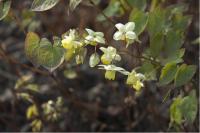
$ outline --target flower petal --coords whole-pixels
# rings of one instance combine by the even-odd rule
[[[136,75],[140,80],[144,80],[145,79],[145,75],[141,74],[142,73],[137,73]]]
[[[135,23],[133,22],[127,22],[129,23],[125,24],[125,31],[133,31],[135,27]]]
[[[69,35],[74,41],[75,38],[76,30],[72,29],[70,29],[69,34]]]
[[[138,81],[137,80],[136,84],[133,84],[133,89],[134,87],[136,91],[140,91],[143,86],[144,86],[142,82]]]
[[[114,54],[115,55],[117,51],[116,48],[115,48],[111,46],[110,45],[107,49],[108,54]]]
[[[117,54],[114,56],[114,60],[119,61],[121,60],[121,56]]]
[[[102,32],[95,32],[96,37],[97,36],[104,37],[104,33]]]
[[[125,25],[121,23],[116,24],[115,26],[119,31],[124,32],[125,30]]]
[[[94,39],[94,37],[90,35],[88,35],[85,39],[88,41],[93,41]]]
[[[105,44],[105,39],[99,36],[98,36],[94,38],[94,41],[100,43]]]
[[[135,32],[131,31],[127,31],[129,32],[126,32],[126,38],[129,39],[133,40],[136,39],[136,35]]]
[[[100,49],[103,53],[107,53],[107,49],[103,47],[100,47]]]
[[[118,31],[114,33],[113,38],[115,40],[123,40],[123,33],[119,31]]]
[[[87,28],[85,29],[88,33],[88,34],[93,36],[95,33],[93,30]]]

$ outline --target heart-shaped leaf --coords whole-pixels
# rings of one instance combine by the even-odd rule
[[[53,46],[51,43],[48,39],[44,38],[41,39],[41,41],[39,37],[36,33],[30,32],[27,35],[25,43],[25,52],[28,58],[35,64],[41,65],[51,71],[55,70],[57,67],[61,65],[61,64],[64,60],[64,49],[61,47],[55,44]]]
[[[191,79],[194,75],[196,71],[196,66],[194,65],[190,65],[182,64],[178,69],[175,76],[175,86],[177,87],[181,86],[185,84],[190,80],[191,80]]]

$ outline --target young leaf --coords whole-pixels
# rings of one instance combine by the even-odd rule
[[[34,0],[31,6],[31,10],[34,11],[45,11],[50,9],[56,5],[59,1],[60,0]]]
[[[175,76],[175,87],[178,87],[183,85],[187,83],[192,78],[196,71],[196,66],[194,65],[190,65],[182,64],[178,69]]]
[[[6,17],[9,11],[11,4],[11,0],[4,0],[0,1],[0,20],[1,20]]]
[[[168,84],[173,80],[177,70],[177,66],[176,63],[169,63],[165,65],[162,69],[160,77],[159,85],[164,85]]]
[[[135,26],[136,25],[134,30],[137,35],[137,36],[144,31],[145,28],[147,24],[148,20],[148,14],[147,14],[143,11],[139,10],[136,8],[134,8],[131,13],[129,17],[129,21],[131,21],[135,22]]]
[[[181,124],[182,122],[182,116],[183,118],[182,113],[180,107],[182,103],[182,98],[181,97],[177,97],[173,102],[170,107],[170,121],[173,122],[178,123],[176,124]]]
[[[196,117],[198,109],[198,103],[195,90],[192,90],[189,95],[189,96],[184,97],[183,100],[181,107],[181,110],[185,119],[186,119],[186,121],[192,124]]]
[[[95,67],[100,61],[99,55],[97,53],[93,53],[90,57],[89,63],[90,67]]]

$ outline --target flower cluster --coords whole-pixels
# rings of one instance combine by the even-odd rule
[[[145,81],[145,77],[144,75],[140,73],[136,73],[135,69],[131,72],[126,71],[124,68],[118,67],[114,65],[115,62],[121,60],[121,56],[117,53],[117,49],[111,46],[105,47],[101,47],[99,48],[103,53],[100,57],[96,51],[96,47],[99,44],[105,44],[104,34],[101,32],[96,32],[90,29],[85,28],[87,29],[85,29],[88,35],[84,37],[78,41],[76,31],[74,30],[70,30],[68,35],[64,36],[64,38],[62,41],[62,45],[66,50],[67,48],[67,55],[76,54],[77,54],[75,59],[76,59],[77,64],[79,64],[83,62],[84,57],[85,53],[84,52],[85,47],[89,44],[90,45],[95,46],[95,51],[90,57],[89,63],[90,67],[95,67],[97,64],[99,67],[99,69],[101,69],[105,70],[105,78],[109,80],[115,80],[116,74],[116,72],[118,72],[129,77],[127,79],[127,84],[132,86],[136,91],[138,91],[144,86],[143,83],[144,79]],[[135,22],[128,22],[126,25],[119,23],[115,25],[118,30],[114,33],[113,38],[115,40],[121,40],[126,42],[126,48],[130,44],[137,40],[137,37],[134,31],[135,26]],[[99,65],[100,59],[102,64]],[[84,53],[84,54],[80,54],[80,53]]]

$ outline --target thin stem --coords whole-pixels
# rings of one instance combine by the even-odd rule
[[[120,54],[127,55],[137,58],[142,59],[144,59],[152,62],[153,64],[161,66],[160,62],[158,62],[149,58],[148,58],[144,56],[138,56],[128,52],[129,51],[122,51],[118,50]]]

